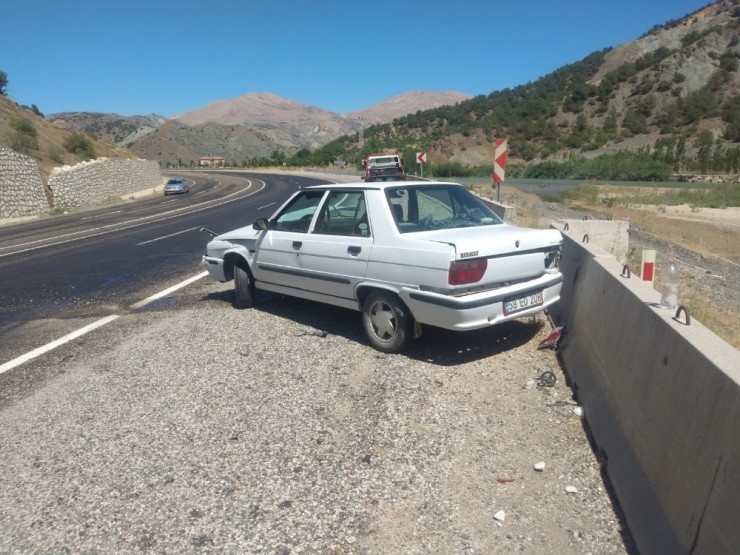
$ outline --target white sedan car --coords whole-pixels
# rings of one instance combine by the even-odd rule
[[[366,334],[373,347],[384,352],[398,352],[421,333],[422,323],[456,331],[478,329],[542,311],[559,299],[563,277],[558,268],[563,238],[558,230],[520,228],[503,223],[481,200],[456,183],[404,181],[321,185],[298,190],[270,219],[261,218],[249,226],[218,235],[208,243],[205,258],[210,276],[219,282],[234,280],[237,307],[253,307],[256,289],[322,302],[361,311]]]

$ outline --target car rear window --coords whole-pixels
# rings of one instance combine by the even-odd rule
[[[484,203],[461,186],[452,185],[416,186],[391,187],[385,190],[398,230],[402,233],[447,229],[496,225],[503,223]]]

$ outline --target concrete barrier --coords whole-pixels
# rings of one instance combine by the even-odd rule
[[[623,265],[603,249],[558,225],[564,236],[564,251],[561,266],[564,276],[560,302],[550,312],[555,324],[568,326],[559,348],[561,357],[582,405],[598,451],[606,460],[606,469],[640,553],[740,553],[740,353],[692,318],[688,326],[684,315],[675,320],[673,312],[658,307],[659,293],[636,277],[623,276]]]

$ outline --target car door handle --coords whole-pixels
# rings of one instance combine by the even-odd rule
[[[347,252],[351,255],[355,256],[359,254],[361,252],[362,248],[359,246],[349,246],[347,250]]]
[[[292,243],[292,247],[295,249],[300,249],[302,246],[302,242],[300,241],[293,241]]]

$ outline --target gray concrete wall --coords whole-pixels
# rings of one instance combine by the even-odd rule
[[[44,186],[37,163],[33,158],[0,146],[0,218],[15,218],[33,216],[49,212],[49,204],[44,190]]]
[[[567,325],[560,354],[582,405],[597,448],[606,460],[606,469],[641,553],[740,553],[740,368],[740,353],[694,319],[687,326],[683,314],[677,321],[672,311],[657,308],[659,293],[637,277],[622,277],[623,264],[593,242],[583,243],[581,234],[564,230],[564,250],[561,265],[564,276],[561,301],[550,312],[556,325]]]

